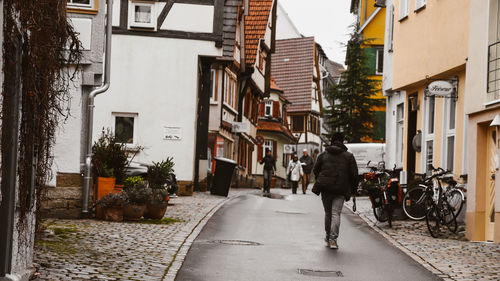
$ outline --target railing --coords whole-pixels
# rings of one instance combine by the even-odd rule
[[[487,88],[487,100],[492,101],[500,99],[500,41],[489,45],[488,52],[488,67]]]

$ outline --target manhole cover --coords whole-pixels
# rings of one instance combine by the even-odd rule
[[[305,214],[307,213],[296,211],[276,211],[277,213],[288,214]]]
[[[343,275],[341,271],[327,271],[317,270],[303,269],[299,269],[298,272],[300,274],[308,276],[321,277],[343,277]]]
[[[237,240],[212,240],[214,241],[209,241],[209,243],[220,244],[228,245],[245,246],[258,246],[263,245],[260,243],[251,241]]]

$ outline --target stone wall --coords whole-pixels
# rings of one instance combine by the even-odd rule
[[[63,219],[74,218],[79,218],[81,213],[82,193],[82,177],[80,174],[66,173],[58,173],[56,179],[56,187],[46,187],[46,193],[41,203],[40,210],[42,214],[42,217],[49,218],[59,218]]]

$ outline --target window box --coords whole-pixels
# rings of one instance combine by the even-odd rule
[[[149,2],[135,1],[129,3],[129,24],[130,28],[140,28],[151,29],[156,30],[157,19],[156,15],[155,6],[155,2]]]

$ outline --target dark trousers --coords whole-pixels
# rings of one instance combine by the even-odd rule
[[[263,170],[264,188],[264,192],[270,192],[270,188],[272,179],[274,173],[273,170],[269,170],[265,169]]]
[[[298,181],[289,181],[291,182],[292,192],[294,194],[298,193],[297,192],[298,185]]]
[[[304,194],[305,194],[305,193],[310,182],[310,178],[311,174],[309,173],[304,173],[301,178],[302,182],[302,190]]]

